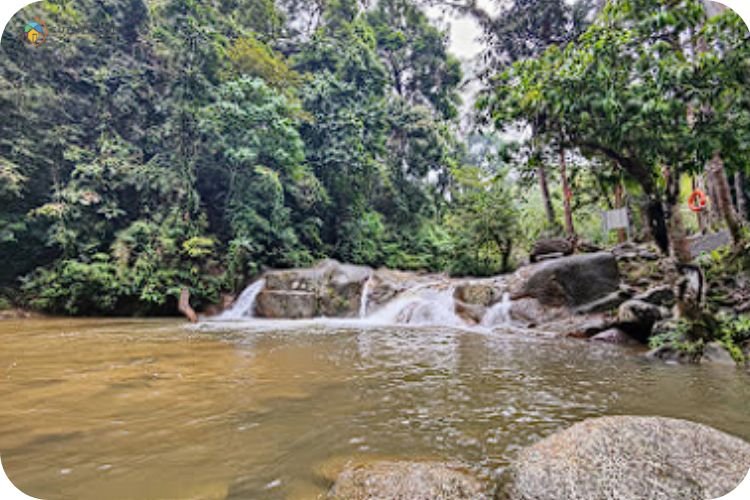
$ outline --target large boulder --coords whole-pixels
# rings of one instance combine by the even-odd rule
[[[525,274],[529,276],[520,283],[520,287],[512,293],[513,298],[531,297],[536,299],[545,306],[566,306],[572,308],[576,308],[595,301],[618,291],[620,282],[620,276],[616,260],[613,254],[606,252],[571,256],[558,259],[533,266]]]
[[[738,438],[703,425],[687,421],[660,417],[617,416],[590,419],[549,437],[523,450],[510,469],[506,491],[508,500],[597,500],[604,499],[633,500],[703,500],[722,496],[733,490],[744,478],[750,467],[750,444]]]
[[[332,317],[353,316],[358,314],[361,296],[366,282],[372,274],[372,270],[367,267],[342,264],[329,259],[326,263],[324,270],[324,279],[321,284],[319,295],[319,315]]]
[[[488,280],[478,280],[459,283],[456,287],[454,292],[454,296],[456,300],[469,304],[487,307],[498,301],[501,297],[500,293],[493,282]]]
[[[328,494],[328,500],[391,500],[395,499],[412,500],[481,500],[490,498],[485,490],[485,486],[460,466],[435,462],[384,461],[347,467],[339,476]]]
[[[530,253],[530,262],[533,263],[546,258],[553,258],[559,256],[564,256],[571,255],[575,250],[575,244],[573,240],[568,238],[561,238],[544,238],[536,241]]]
[[[359,310],[360,300],[365,284],[373,272],[370,268],[343,264],[333,260],[324,260],[313,268],[276,270],[265,273],[264,277],[266,284],[264,290],[257,296],[256,316],[271,318],[310,318],[319,316],[346,317],[356,316]]]
[[[618,310],[618,326],[627,333],[640,341],[645,342],[651,335],[655,324],[669,316],[669,310],[645,301],[633,299],[622,304]]]
[[[579,314],[588,314],[605,312],[618,308],[623,303],[632,298],[632,293],[625,287],[621,285],[621,289],[600,298],[594,301],[576,308],[575,312]]]
[[[697,349],[687,350],[678,345],[671,343],[667,343],[649,351],[646,355],[648,359],[661,361],[674,364],[704,364],[729,366],[734,367],[738,364],[731,354],[723,345],[718,342],[709,342],[701,349]]]
[[[299,319],[312,318],[318,315],[318,301],[315,292],[288,290],[263,290],[257,297],[255,307],[255,313],[257,317],[270,318]]]

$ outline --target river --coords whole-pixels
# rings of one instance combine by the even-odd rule
[[[451,460],[466,463],[484,478],[502,471],[519,449],[587,417],[617,414],[663,415],[702,422],[750,441],[750,381],[747,374],[731,367],[662,365],[645,361],[638,349],[491,331],[432,327],[369,326],[343,322],[276,322],[256,320],[187,326],[179,320],[43,319],[0,322],[2,383],[0,387],[0,456],[7,474],[26,494],[47,499],[70,498],[220,498],[313,499],[325,491],[337,469],[347,461],[386,458]]]

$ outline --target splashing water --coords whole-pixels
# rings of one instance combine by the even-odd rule
[[[495,326],[499,324],[504,325],[509,325],[511,321],[510,313],[512,305],[509,292],[505,292],[502,297],[502,300],[490,308],[485,314],[480,325],[487,327]]]
[[[373,276],[371,273],[370,275],[363,285],[361,294],[359,310],[358,314],[359,318],[364,319],[367,315],[368,305],[368,301],[371,290],[373,286]]]
[[[220,320],[231,320],[248,318],[252,318],[254,315],[255,302],[258,295],[265,286],[265,280],[261,279],[253,283],[244,290],[232,306],[217,317]]]
[[[455,287],[449,286],[444,282],[434,282],[418,284],[406,290],[373,312],[374,305],[371,301],[375,277],[371,275],[363,285],[357,318],[312,318],[305,320],[261,319],[254,316],[256,298],[265,286],[265,280],[260,280],[247,287],[240,295],[231,308],[210,320],[216,321],[237,320],[256,320],[263,323],[286,323],[293,324],[306,321],[321,324],[362,326],[397,325],[464,327],[468,326],[456,313],[454,295]]]
[[[403,293],[380,310],[368,317],[368,322],[383,324],[437,325],[448,326],[465,326],[465,323],[455,314],[454,287],[449,287],[443,290],[432,288],[417,287]]]

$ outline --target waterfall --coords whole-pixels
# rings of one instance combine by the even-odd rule
[[[265,285],[265,280],[261,279],[248,286],[240,295],[231,307],[220,314],[216,319],[223,320],[233,320],[253,317],[255,302],[258,295],[263,289]]]
[[[367,314],[368,299],[373,285],[373,274],[370,274],[367,279],[363,285],[360,300],[359,312],[358,314],[359,318],[366,318]]]
[[[404,292],[398,297],[387,304],[381,309],[368,317],[368,322],[384,324],[438,325],[443,326],[465,326],[465,324],[455,313],[454,287],[445,288],[418,286]]]
[[[485,314],[482,320],[481,325],[486,327],[490,327],[498,325],[508,325],[511,323],[511,319],[510,315],[512,304],[509,293],[505,292],[502,297],[502,300],[490,308]]]
[[[318,324],[345,324],[367,326],[396,325],[437,326],[466,328],[469,324],[456,313],[455,288],[448,280],[431,281],[413,284],[385,303],[379,304],[375,299],[376,275],[371,273],[362,284],[357,317],[353,318],[330,318],[320,317],[303,320],[284,320],[280,318],[265,321],[285,321],[292,325],[299,321],[306,321]],[[220,321],[254,320],[254,312],[257,298],[267,284],[263,278],[245,288],[230,308],[212,319]],[[489,328],[494,326],[511,325],[510,313],[512,304],[509,293],[504,293],[500,301],[487,310],[481,322],[481,326]],[[264,322],[257,321],[258,326]]]

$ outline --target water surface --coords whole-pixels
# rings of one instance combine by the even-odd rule
[[[41,498],[215,498],[314,499],[324,492],[337,468],[349,459],[436,459],[466,462],[484,478],[503,470],[519,449],[587,417],[617,414],[663,415],[701,422],[750,440],[750,377],[732,367],[672,366],[645,362],[638,350],[497,332],[428,327],[363,327],[345,323],[235,322],[187,327],[178,320],[48,320],[0,321],[0,457],[11,480],[26,493]]]

